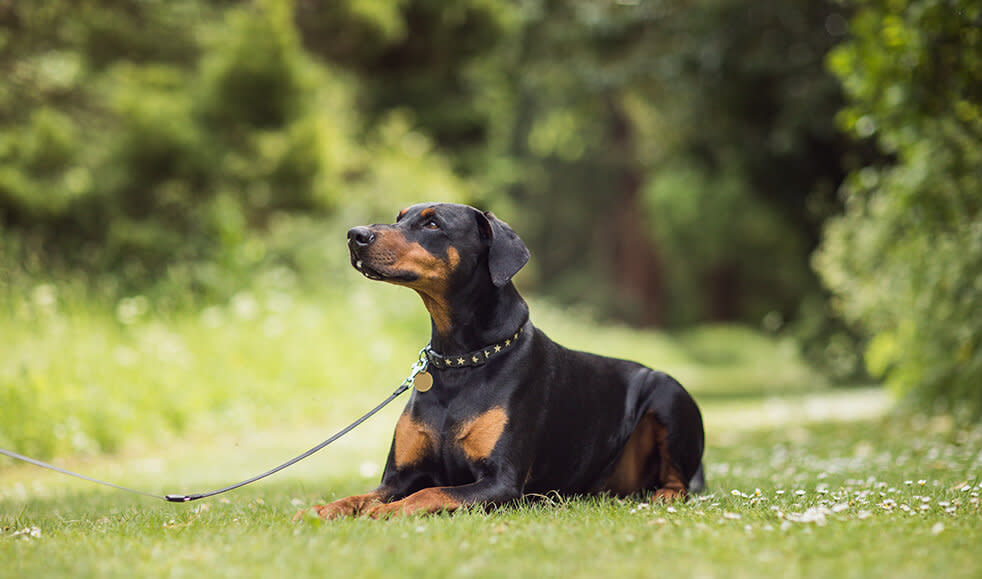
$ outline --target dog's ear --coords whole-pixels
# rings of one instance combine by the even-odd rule
[[[492,281],[496,287],[501,287],[507,284],[511,279],[526,263],[530,256],[529,251],[518,235],[505,223],[489,212],[483,212],[477,211],[477,217],[478,225],[483,237],[489,241],[489,248],[488,265]]]

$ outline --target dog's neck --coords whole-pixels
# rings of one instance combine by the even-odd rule
[[[505,286],[498,288],[490,284],[475,283],[455,293],[446,300],[449,312],[440,312],[440,316],[450,316],[449,331],[441,332],[435,319],[434,311],[430,310],[432,331],[430,346],[435,351],[443,355],[447,355],[473,351],[502,341],[520,329],[529,318],[529,308],[512,283],[508,282]],[[427,303],[428,310],[431,304]]]

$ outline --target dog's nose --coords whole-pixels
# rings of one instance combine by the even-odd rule
[[[348,231],[347,236],[349,244],[353,244],[358,247],[366,247],[372,244],[375,240],[375,235],[368,227],[362,226],[352,228]]]

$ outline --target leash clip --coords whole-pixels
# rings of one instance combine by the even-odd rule
[[[420,350],[416,361],[411,368],[410,373],[400,386],[396,389],[395,394],[400,394],[413,385],[417,376],[422,373],[425,372],[429,364],[429,359],[427,355],[428,349],[429,351],[431,346],[427,345]]]

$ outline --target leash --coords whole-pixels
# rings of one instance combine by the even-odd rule
[[[410,374],[393,393],[372,409],[350,424],[323,442],[294,458],[259,475],[223,488],[203,493],[159,495],[126,487],[63,469],[48,463],[0,448],[0,454],[47,469],[84,480],[128,492],[171,502],[189,502],[221,494],[255,482],[278,472],[314,454],[343,436],[375,414],[418,381],[417,387],[422,391],[428,390],[432,383],[432,378],[426,371],[429,360],[427,354],[431,347],[425,346],[420,352],[416,361],[411,368]]]

